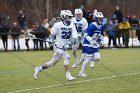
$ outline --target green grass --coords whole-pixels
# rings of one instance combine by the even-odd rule
[[[69,52],[71,57],[70,60],[70,68],[72,75],[76,77],[76,81],[67,81],[65,80],[65,76],[63,64],[63,59],[55,66],[46,70],[39,74],[38,80],[33,80],[34,67],[42,65],[46,62],[50,60],[54,52],[54,51],[49,50],[45,51],[31,51],[23,52],[25,51],[13,52],[0,52],[0,93],[6,93],[10,92],[15,93],[140,93],[140,49],[138,48],[129,48],[125,49],[121,48],[122,49],[100,49],[101,57],[101,59],[99,63],[95,64],[94,68],[87,67],[86,71],[89,77],[85,78],[81,78],[77,76],[78,73],[81,68],[79,65],[77,68],[71,68],[71,64],[72,65],[74,60],[73,59],[72,52],[71,50],[67,51]],[[79,58],[81,54],[81,50],[78,50]],[[132,75],[131,73],[138,73]],[[112,77],[110,76],[116,76],[114,77],[110,78]],[[59,86],[54,86],[57,85]],[[39,89],[34,89],[37,88]]]

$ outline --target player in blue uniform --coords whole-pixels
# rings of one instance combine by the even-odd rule
[[[83,77],[87,77],[85,70],[89,62],[93,60],[95,61],[99,61],[100,59],[100,54],[98,48],[99,46],[103,45],[103,38],[102,34],[101,34],[104,28],[104,26],[102,24],[102,20],[104,16],[103,15],[101,12],[96,12],[95,14],[94,12],[95,22],[92,22],[88,27],[85,33],[85,35],[83,43],[83,48],[82,53],[84,61],[83,62],[82,67],[78,75],[78,76]]]

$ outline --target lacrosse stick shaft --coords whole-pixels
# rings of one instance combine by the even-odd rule
[[[38,38],[34,35],[28,32],[25,32],[24,34],[26,38],[36,39],[41,40],[45,42],[51,43],[52,42],[39,38]]]

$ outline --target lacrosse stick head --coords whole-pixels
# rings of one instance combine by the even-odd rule
[[[24,32],[25,39],[26,38],[30,37],[29,36],[29,32]]]
[[[27,32],[24,32],[25,39],[26,38],[34,38],[35,39],[36,38],[35,35],[32,34],[26,31]]]

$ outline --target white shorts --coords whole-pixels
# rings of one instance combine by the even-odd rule
[[[70,57],[70,56],[67,51],[68,50],[64,50],[59,48],[55,46],[54,47],[54,51],[60,54],[61,57],[65,59]]]

